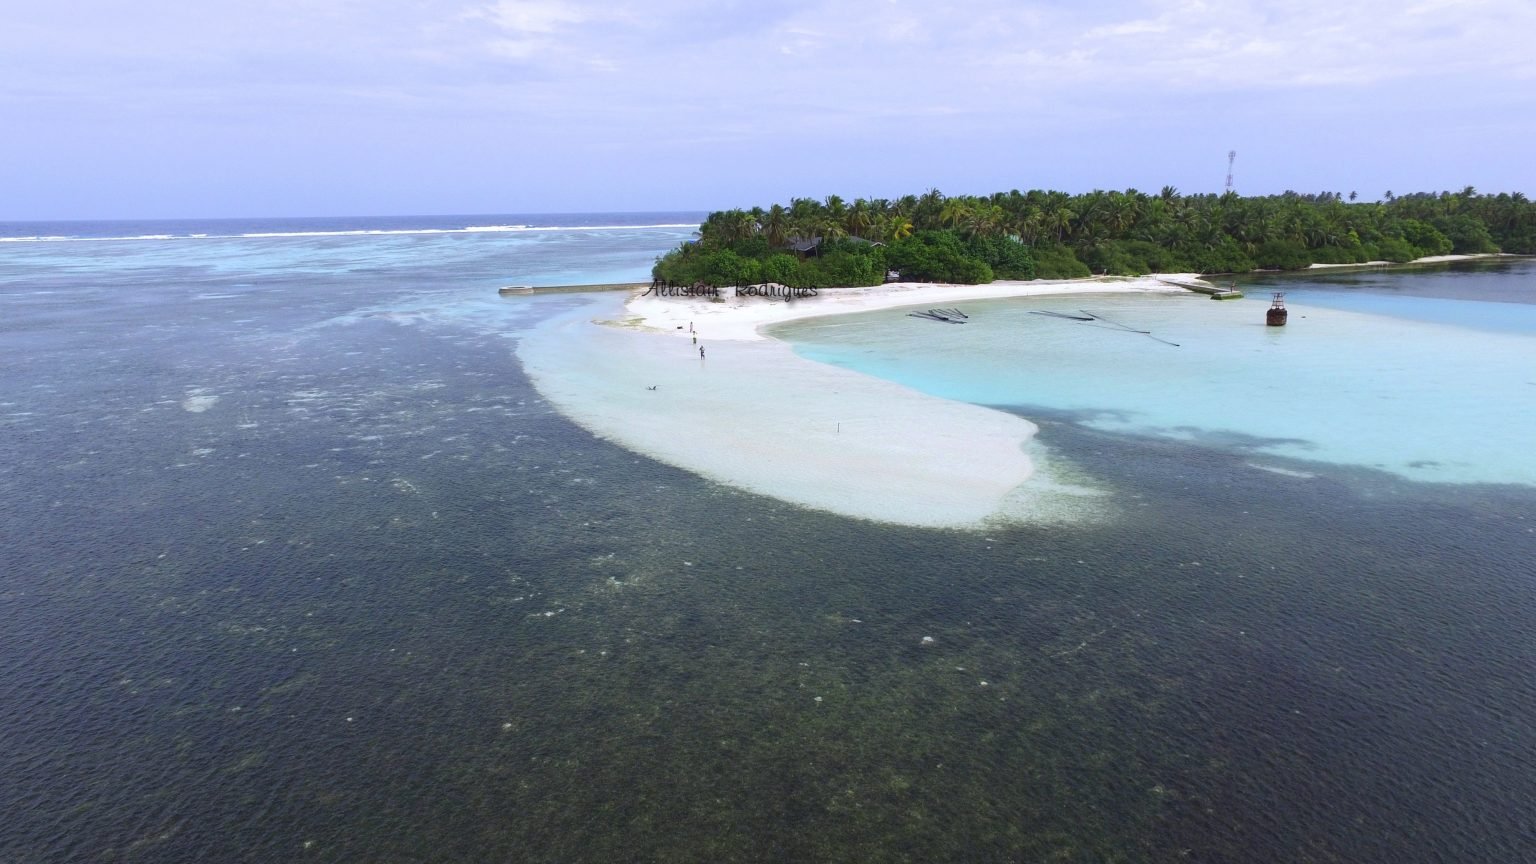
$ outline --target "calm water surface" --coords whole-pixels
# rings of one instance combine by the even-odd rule
[[[953,532],[898,529],[813,513],[715,485],[598,441],[551,410],[527,384],[511,350],[520,333],[586,300],[578,296],[497,299],[493,289],[537,270],[585,283],[635,278],[686,229],[648,228],[564,236],[546,259],[514,232],[223,239],[216,254],[192,241],[20,241],[0,247],[0,806],[0,861],[122,861],[1516,861],[1536,857],[1535,494],[1526,485],[1419,482],[1380,468],[1265,453],[1258,471],[1254,449],[1233,435],[1173,437],[1106,425],[1069,406],[1013,406],[1041,423],[1043,440],[1116,496],[1118,519],[1096,527]],[[1294,298],[1404,292],[1447,271],[1290,285]]]
[[[1521,284],[1536,298],[1536,263],[1522,262],[1450,272],[1410,273],[1252,284],[1246,300],[1215,302],[1194,293],[1155,296],[1120,294],[1005,299],[965,304],[966,324],[959,327],[893,310],[792,322],[774,330],[807,357],[895,380],[946,398],[1023,411],[1072,412],[1091,428],[1193,440],[1263,456],[1376,468],[1413,480],[1447,483],[1536,483],[1536,305],[1488,298],[1516,295]],[[1281,329],[1264,326],[1272,291],[1284,290],[1291,323]]]

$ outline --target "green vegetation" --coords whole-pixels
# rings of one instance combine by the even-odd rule
[[[947,198],[936,190],[895,200],[793,199],[790,205],[714,212],[701,226],[699,238],[659,258],[652,277],[676,284],[738,285],[771,282],[802,288],[879,284],[893,270],[904,280],[975,284],[997,279],[1076,278],[1092,274],[1139,275],[1154,272],[1234,273],[1260,269],[1296,270],[1314,263],[1347,264],[1379,260],[1403,262],[1430,255],[1497,252],[1536,254],[1536,207],[1522,193],[1482,195],[1470,186],[1458,192],[1385,195],[1385,201],[1355,203],[1356,193],[1286,194],[1244,198],[1235,194],[1183,196],[1170,186],[1157,193],[1097,191],[1078,196],[1039,190]]]

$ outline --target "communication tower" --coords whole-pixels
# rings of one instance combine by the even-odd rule
[[[1237,153],[1234,149],[1228,153],[1228,169],[1226,177],[1225,190],[1229,194],[1234,191],[1233,174],[1233,167]]]

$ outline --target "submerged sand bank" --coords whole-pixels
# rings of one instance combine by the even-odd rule
[[[1034,424],[1010,414],[930,396],[900,385],[801,359],[786,345],[761,335],[760,327],[792,319],[906,306],[941,306],[982,298],[1137,291],[1157,294],[1179,291],[1152,279],[997,283],[980,286],[895,285],[822,291],[819,297],[788,302],[758,297],[729,298],[717,303],[705,298],[632,296],[622,311],[607,303],[613,317],[595,322],[579,316],[553,322],[520,342],[519,356],[540,392],[566,414],[600,437],[714,480],[804,506],[877,521],[935,527],[977,527],[995,519],[1058,518],[1035,509],[1041,497],[1071,497],[1051,478],[1037,474]],[[694,339],[707,351],[700,357]]]

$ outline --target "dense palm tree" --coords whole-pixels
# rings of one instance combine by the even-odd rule
[[[1007,228],[1017,236],[1020,241],[1027,245],[1034,246],[1038,240],[1045,227],[1045,214],[1040,209],[1031,206],[1020,215],[1014,216]]]
[[[987,195],[946,197],[936,189],[895,199],[855,199],[851,205],[835,194],[822,199],[796,198],[785,204],[712,212],[700,227],[698,245],[677,250],[676,260],[695,260],[759,237],[775,250],[794,237],[836,239],[848,235],[895,244],[921,231],[947,231],[972,240],[1006,236],[1030,247],[1055,241],[1098,268],[1121,267],[1126,255],[1157,255],[1158,267],[1177,260],[1193,268],[1205,261],[1242,270],[1243,254],[1271,256],[1269,260],[1351,262],[1389,248],[1398,256],[1421,250],[1501,248],[1526,254],[1536,253],[1536,208],[1523,193],[1484,195],[1470,185],[1457,191],[1396,195],[1388,189],[1384,201],[1357,205],[1358,193],[1318,192],[1242,198],[1233,192],[1184,195],[1165,185],[1155,197],[1130,188],[1123,192],[1095,190],[1074,195],[1052,190],[1012,190]],[[967,254],[988,255],[989,243],[966,244]]]
[[[1108,197],[1105,215],[1105,222],[1112,231],[1120,235],[1126,235],[1137,220],[1137,203],[1133,197],[1113,191]]]
[[[825,208],[818,200],[807,198],[796,198],[791,200],[789,211],[789,231],[792,236],[806,238],[818,236],[821,225],[825,218]]]
[[[1077,218],[1076,214],[1069,208],[1065,206],[1061,206],[1052,212],[1049,216],[1050,221],[1056,231],[1056,238],[1058,243],[1065,241],[1069,232],[1073,229]]]
[[[973,208],[966,199],[957,197],[945,200],[938,215],[938,225],[947,228],[959,228],[970,219]]]
[[[711,213],[700,229],[700,241],[703,245],[713,247],[730,247],[754,235],[757,230],[757,223],[750,212],[738,209]]]
[[[899,213],[892,213],[884,222],[881,234],[886,242],[891,243],[911,236],[913,229],[913,224],[909,218]]]
[[[944,196],[935,188],[930,188],[917,198],[913,211],[909,214],[919,229],[927,229],[937,227],[939,211],[943,208]]]
[[[850,236],[868,239],[866,235],[870,232],[874,224],[875,214],[870,202],[861,198],[855,200],[854,205],[848,209],[844,217],[844,227]]]
[[[770,247],[777,248],[784,246],[788,238],[790,230],[790,215],[788,210],[779,204],[773,204],[767,211],[763,220],[763,234]]]

